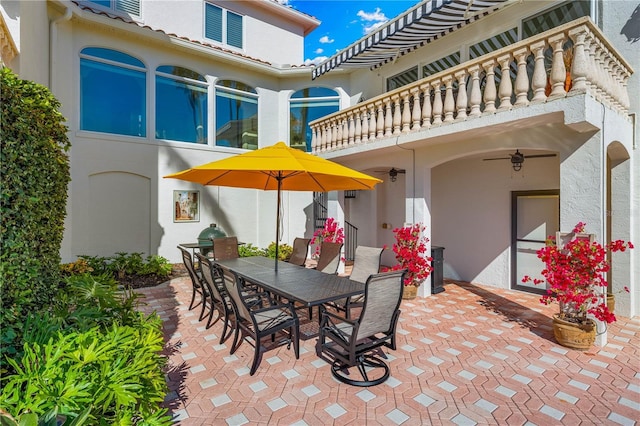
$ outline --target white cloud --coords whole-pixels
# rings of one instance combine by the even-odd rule
[[[324,51],[325,50],[321,48],[317,48],[314,52],[315,54],[319,55],[323,53]]]
[[[324,36],[319,39],[319,41],[320,43],[325,44],[329,44],[334,42],[336,40],[332,39],[331,40],[328,36]]]
[[[329,58],[326,56],[318,56],[312,59],[307,59],[303,62],[305,66],[318,65],[322,62]]]
[[[389,20],[380,8],[376,8],[374,12],[369,13],[362,10],[358,11],[357,16],[361,18],[361,20],[368,23],[368,24],[363,25],[363,34],[367,34],[375,30],[388,22]]]
[[[374,31],[388,22],[386,21],[384,22],[377,22],[367,26],[367,25],[363,27],[363,34],[367,34]]]
[[[275,1],[283,5],[287,5],[289,4],[289,0],[277,0]]]
[[[382,13],[380,8],[376,8],[374,12],[369,13],[364,11],[365,10],[361,10],[357,12],[357,16],[361,18],[363,20],[369,22],[374,21],[381,22],[385,22],[389,20],[390,19],[386,17],[384,13]]]

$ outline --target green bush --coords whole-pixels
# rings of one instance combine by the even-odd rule
[[[70,333],[59,332],[44,344],[34,343],[24,343],[24,354],[20,360],[9,360],[17,373],[6,378],[0,398],[5,409],[17,416],[30,412],[41,415],[55,409],[61,414],[73,418],[81,411],[90,407],[88,416],[92,423],[114,424],[124,422],[131,425],[133,419],[156,415],[158,411],[165,412],[158,407],[166,393],[166,384],[162,370],[158,367],[165,360],[158,354],[162,349],[163,341],[159,316],[147,318],[135,327],[112,325],[107,331],[97,327],[81,333],[74,332]],[[170,417],[165,416],[164,424],[171,424]]]
[[[263,256],[265,256],[265,250],[254,246],[250,243],[247,244],[239,245],[238,248],[239,253],[240,257]]]
[[[88,408],[89,423],[118,423],[133,424],[133,419],[147,419],[134,424],[170,424],[169,419],[158,407],[167,391],[162,368],[167,360],[160,354],[163,344],[161,321],[157,315],[146,316],[135,310],[138,296],[133,292],[120,289],[111,274],[104,274],[98,277],[86,273],[67,277],[50,310],[33,313],[25,317],[22,354],[8,360],[13,373],[2,377],[3,386],[0,396],[0,406],[20,420],[28,411],[44,417],[53,410],[73,421],[77,413]]]
[[[293,251],[293,248],[287,244],[280,244],[278,247],[278,260],[288,260],[291,255]],[[272,242],[265,251],[265,256],[271,258],[275,258],[276,257],[275,253],[276,243]]]
[[[0,295],[3,307],[0,311],[1,353],[11,355],[19,342],[22,319],[26,313],[46,307],[56,294],[61,277],[59,252],[63,236],[68,184],[70,179],[68,158],[66,154],[70,146],[66,133],[65,119],[58,111],[60,104],[46,87],[20,79],[6,67],[0,70],[0,115],[2,134],[0,141],[0,232],[1,237],[0,258]]]

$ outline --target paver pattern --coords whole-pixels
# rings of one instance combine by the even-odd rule
[[[315,355],[317,324],[304,317],[306,310],[300,310],[303,335],[300,359],[296,360],[292,351],[283,346],[267,350],[255,376],[248,375],[254,348],[245,341],[233,356],[229,352],[232,338],[220,346],[221,321],[207,329],[198,319],[199,307],[187,310],[191,294],[189,278],[178,278],[156,287],[138,290],[146,304],[139,308],[146,313],[157,312],[163,320],[169,363],[167,376],[170,392],[165,403],[180,425],[231,425],[254,424],[285,425],[587,425],[640,425],[640,318],[620,318],[608,327],[608,345],[583,352],[567,349],[554,342],[550,319],[558,307],[541,305],[536,295],[447,280],[444,293],[402,302],[397,351],[385,349],[392,375],[384,384],[369,388],[357,388],[340,383],[332,377],[329,365]]]

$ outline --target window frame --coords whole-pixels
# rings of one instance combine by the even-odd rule
[[[299,145],[292,145],[292,124],[291,119],[293,106],[299,105],[298,107],[306,106],[313,108],[313,104],[318,104],[332,102],[336,101],[336,112],[341,110],[341,98],[340,93],[337,89],[324,86],[308,86],[292,91],[289,97],[288,112],[288,130],[289,147],[296,147]],[[296,94],[301,92],[306,89],[318,89],[323,89],[330,90],[336,94],[330,96],[326,95],[320,96],[303,97],[293,98]],[[305,137],[305,152],[311,152],[313,148],[311,145],[312,140],[307,141]],[[306,134],[306,128],[304,128],[302,134]],[[313,121],[315,119],[311,119],[307,122]],[[308,123],[307,124],[302,126],[308,126]],[[310,105],[303,105],[305,104],[312,104]]]
[[[122,137],[130,137],[148,139],[150,93],[148,88],[149,72],[147,65],[139,58],[126,52],[108,47],[94,46],[85,46],[78,52],[79,63],[78,70],[79,68],[78,91],[79,96],[78,103],[79,107],[78,116],[78,130],[85,132],[93,132],[108,135],[116,135]],[[143,74],[144,81],[143,88],[144,93],[141,114],[140,114],[142,121],[141,134],[124,133],[84,128],[83,123],[84,114],[83,99],[85,93],[83,90],[82,75],[83,60],[106,65]],[[84,53],[90,49],[99,49],[125,55],[130,58],[138,62],[141,65],[133,65],[129,63],[116,61],[99,56],[95,56],[90,53]]]
[[[80,3],[96,9],[107,11],[115,14],[122,15],[131,16],[138,19],[142,19],[143,0],[103,0],[107,1],[111,4],[108,6],[101,4],[96,0],[81,0]],[[124,2],[126,5],[126,2],[137,2],[137,7],[138,13],[133,13],[121,6]]]
[[[240,142],[240,146],[222,145],[218,144],[219,139],[217,134],[218,130],[218,122],[217,117],[219,112],[218,105],[218,96],[220,92],[229,94],[241,98],[241,102],[246,102],[255,103],[256,107],[256,138],[259,133],[260,119],[260,96],[257,90],[252,86],[239,80],[235,80],[227,78],[220,78],[212,85],[213,91],[213,106],[212,110],[213,122],[212,130],[213,136],[213,146],[240,149],[246,149],[251,150],[251,148],[243,148]],[[252,91],[247,91],[222,85],[220,83],[229,81],[241,84]],[[251,117],[239,119],[242,120],[246,119]],[[255,149],[260,148],[257,145]]]

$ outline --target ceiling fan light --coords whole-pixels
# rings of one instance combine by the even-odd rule
[[[522,166],[522,163],[520,162],[512,162],[512,164],[513,170],[517,172],[521,170]]]

